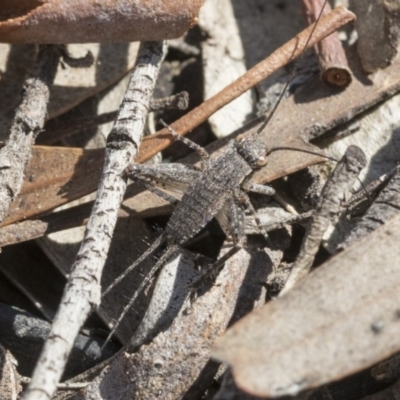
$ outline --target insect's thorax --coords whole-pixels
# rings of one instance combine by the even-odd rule
[[[200,177],[189,186],[181,201],[177,206],[168,223],[166,229],[167,237],[177,244],[183,244],[187,241],[192,238],[218,213],[235,190],[238,189],[247,176],[251,174],[252,170],[248,164],[238,153],[232,141],[230,142],[223,154],[211,161],[209,165],[203,172]]]

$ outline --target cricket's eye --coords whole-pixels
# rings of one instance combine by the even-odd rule
[[[245,134],[239,134],[235,139],[236,143],[240,143],[245,137]]]
[[[264,156],[260,156],[262,157],[259,157],[256,163],[257,167],[261,167],[265,166],[268,162],[268,157]]]

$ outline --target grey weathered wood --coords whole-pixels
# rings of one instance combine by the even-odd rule
[[[16,111],[12,125],[10,135],[6,145],[0,151],[0,222],[2,222],[7,215],[11,202],[15,199],[19,192],[23,181],[24,173],[24,169],[31,156],[31,148],[37,136],[43,127],[47,113],[47,106],[49,99],[50,89],[56,74],[60,53],[60,49],[56,46],[49,45],[39,46],[37,58],[32,74],[25,81],[22,101]]]
[[[164,42],[144,42],[141,46],[128,88],[117,119],[107,141],[105,164],[95,203],[86,229],[85,236],[75,262],[51,331],[29,385],[24,395],[23,400],[49,400],[54,393],[75,338],[90,312],[100,304],[100,278],[110,244],[117,218],[117,214],[126,189],[127,179],[124,175],[124,170],[134,157],[141,141],[145,121],[155,83],[166,48]]]
[[[27,376],[31,376],[34,367],[51,327],[50,323],[31,314],[21,309],[0,303],[0,343],[8,349],[18,361],[18,370],[21,375]],[[68,379],[96,365],[100,362],[110,357],[118,351],[119,345],[114,342],[108,344],[106,350],[99,357],[99,352],[104,343],[105,338],[94,335],[89,336],[80,332],[76,339],[65,371],[63,375],[63,379]],[[2,394],[0,389],[0,399]]]
[[[16,369],[16,361],[11,353],[0,345],[0,372],[1,370],[0,379],[0,397],[5,400],[17,400],[21,391],[22,391],[21,378]]]
[[[232,366],[236,383],[243,389],[259,396],[275,397],[292,394],[342,378],[375,364],[400,350],[398,336],[400,317],[397,295],[400,278],[400,267],[395,261],[400,258],[400,217],[397,216],[368,237],[342,252],[320,267],[305,280],[284,296],[249,314],[229,330],[216,345],[214,355]]]

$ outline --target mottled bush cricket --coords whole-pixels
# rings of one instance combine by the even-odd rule
[[[230,141],[221,155],[213,159],[209,159],[208,153],[201,147],[186,138],[179,135],[166,125],[171,134],[197,152],[202,160],[202,170],[183,164],[171,164],[151,165],[133,164],[127,171],[130,178],[141,183],[147,188],[161,197],[177,205],[169,220],[165,229],[162,233],[145,252],[118,278],[103,292],[103,297],[112,289],[133,269],[163,244],[167,246],[166,250],[157,261],[136,292],[115,324],[110,336],[114,333],[115,329],[137,297],[167,260],[179,251],[183,245],[191,239],[215,217],[226,235],[232,238],[234,247],[212,265],[211,270],[221,266],[226,260],[243,247],[246,241],[246,236],[244,232],[244,210],[251,212],[254,216],[260,232],[269,243],[269,237],[264,230],[247,195],[249,191],[273,196],[274,190],[267,186],[249,183],[249,178],[253,171],[267,165],[269,151],[259,136],[265,128],[278,106],[295,74],[295,68],[270,114],[255,133],[239,135],[235,140]],[[158,189],[153,184],[165,189],[183,192],[183,196],[180,203],[173,197]]]

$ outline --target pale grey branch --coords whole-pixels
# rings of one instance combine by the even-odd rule
[[[117,219],[117,214],[127,186],[127,179],[124,172],[135,156],[143,135],[143,130],[160,65],[166,52],[166,45],[162,42],[143,42],[140,48],[137,60],[123,101],[120,108],[118,117],[107,140],[104,168],[95,203],[86,229],[85,236],[70,275],[59,309],[28,388],[23,398],[25,400],[48,400],[52,398],[63,371],[75,338],[90,312],[100,304],[100,279]]]
[[[0,151],[0,221],[1,223],[8,214],[9,208],[11,203],[19,193],[23,180],[25,167],[31,156],[31,148],[37,136],[43,127],[46,115],[50,92],[50,87],[54,79],[56,73],[60,55],[59,47],[51,45],[42,45],[39,49],[35,65],[31,74],[26,80],[24,85],[22,101],[17,110],[11,128],[10,136],[8,142]]]

